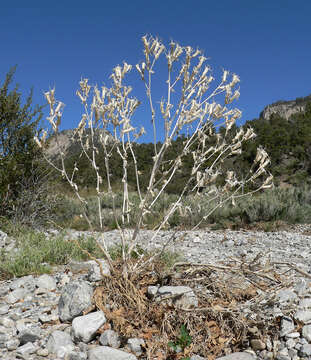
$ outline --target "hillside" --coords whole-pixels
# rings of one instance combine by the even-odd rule
[[[270,170],[276,179],[276,184],[285,184],[300,185],[311,182],[311,104],[311,95],[306,97],[290,101],[280,101],[265,107],[259,118],[246,122],[245,126],[252,126],[257,136],[252,143],[245,148],[244,158],[246,159],[254,153],[257,146],[262,145],[268,152],[271,158],[271,166]]]

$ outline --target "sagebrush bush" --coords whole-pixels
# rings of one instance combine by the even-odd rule
[[[243,206],[243,208],[249,218],[249,222],[260,221],[271,221],[282,220],[291,223],[298,223],[309,222],[311,218],[310,188],[297,188],[293,187],[282,189],[278,188],[268,191],[253,199],[252,200],[248,199]]]
[[[276,188],[270,189],[252,196],[241,199],[236,202],[235,206],[228,202],[223,204],[212,213],[205,224],[216,223],[225,225],[226,222],[239,227],[248,226],[260,222],[264,222],[283,221],[287,223],[309,223],[311,220],[311,198],[310,200],[311,190],[309,187],[302,187],[300,188],[293,187],[289,188]],[[209,211],[217,204],[201,201],[197,198],[193,198],[189,197],[185,202],[192,202],[192,216],[185,217],[185,221],[191,225],[197,221],[204,213]]]
[[[224,202],[217,208],[219,201],[218,199],[211,201],[203,195],[197,194],[184,196],[181,202],[181,211],[176,211],[169,221],[167,227],[171,228],[178,227],[182,229],[192,229],[208,213],[212,214],[201,223],[200,227],[204,228],[213,224],[219,228],[231,227],[236,228],[255,225],[260,222],[272,222],[281,221],[292,224],[297,223],[311,223],[311,189],[308,187],[292,188],[274,188],[250,197],[246,197],[236,201],[235,206],[230,202]],[[86,230],[89,226],[81,214],[82,208],[78,199],[67,196],[63,198],[58,211],[58,225],[64,228],[68,227],[78,230]],[[146,217],[145,224],[145,228],[152,229],[160,222],[166,209],[170,208],[176,200],[176,195],[172,195],[162,194],[152,212]],[[112,199],[106,195],[102,210],[102,215],[106,230],[116,229],[117,227],[114,221],[114,214],[112,208]],[[88,206],[89,215],[92,220],[95,229],[100,231],[98,211],[96,204],[96,197],[92,195],[89,197],[85,197],[86,202],[94,206]],[[134,212],[128,227],[135,228],[135,216],[138,216],[138,197],[136,193],[130,193],[129,196],[132,202],[137,204],[136,209],[136,215]],[[122,213],[122,202],[120,201],[115,209],[119,221],[121,221]]]

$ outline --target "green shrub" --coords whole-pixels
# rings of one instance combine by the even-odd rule
[[[6,216],[17,222],[27,223],[36,225],[43,222],[48,218],[45,215],[49,210],[51,202],[46,200],[47,195],[46,190],[46,165],[42,160],[42,152],[34,141],[34,137],[37,132],[40,125],[42,114],[42,107],[37,106],[32,110],[32,89],[23,106],[21,94],[18,91],[18,86],[16,86],[10,91],[10,87],[16,68],[15,66],[8,73],[0,89],[0,117],[1,121],[0,126],[0,216]]]
[[[1,257],[0,273],[4,273],[17,277],[24,276],[30,274],[39,274],[51,271],[51,266],[56,265],[68,264],[71,260],[84,261],[89,259],[85,253],[79,249],[75,242],[66,240],[63,234],[49,238],[40,232],[21,227],[19,232],[15,230],[14,234],[19,249],[17,253],[13,252],[9,254],[2,252]],[[81,237],[78,241],[81,247],[97,258],[101,258],[103,256],[94,239],[90,237],[85,239]]]

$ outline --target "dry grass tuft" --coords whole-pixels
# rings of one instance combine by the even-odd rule
[[[122,272],[122,261],[118,263],[111,277],[102,279],[100,286],[95,289],[94,300],[96,307],[104,312],[109,322],[111,328],[118,332],[126,344],[126,339],[130,337],[139,337],[145,340],[145,356],[149,359],[181,359],[195,354],[203,356],[210,360],[231,352],[243,350],[249,346],[249,340],[255,338],[264,340],[268,336],[273,338],[278,332],[278,321],[267,321],[264,314],[262,302],[263,298],[272,296],[279,289],[288,283],[288,279],[276,272],[271,264],[260,265],[255,258],[249,263],[233,258],[228,264],[222,265],[176,263],[171,271],[161,271],[164,267],[160,260],[149,264],[144,270],[132,275],[130,279],[125,279]],[[153,301],[148,298],[147,293],[148,285],[179,285],[190,286],[195,292],[199,301],[199,307],[191,309],[186,309]],[[176,342],[180,336],[181,327],[186,327],[191,342],[181,352],[177,353],[168,345],[170,341]]]

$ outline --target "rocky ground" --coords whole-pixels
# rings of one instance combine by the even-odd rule
[[[245,282],[252,283],[257,290],[256,296],[250,301],[246,301],[240,309],[248,319],[259,317],[269,326],[270,321],[278,325],[278,333],[271,337],[262,337],[257,334],[261,329],[252,328],[253,336],[238,353],[227,354],[223,359],[232,360],[271,359],[288,360],[311,359],[311,232],[309,226],[300,226],[289,230],[269,233],[248,231],[214,231],[204,230],[175,234],[171,249],[181,254],[186,262],[191,262],[197,267],[205,267],[213,271],[222,271],[229,283],[234,281],[232,274],[243,273]],[[100,278],[98,267],[94,260],[86,263],[71,263],[65,266],[56,268],[52,275],[30,276],[0,282],[0,359],[6,360],[21,359],[37,360],[42,359],[98,360],[107,359],[126,359],[147,358],[144,345],[144,339],[132,337],[121,339],[117,333],[105,326],[107,320],[104,313],[98,309],[83,315],[84,311],[92,305],[93,290]],[[190,308],[198,306],[198,291],[204,291],[191,282],[186,286],[153,286],[148,288],[149,297],[161,302],[163,295],[178,296],[179,305]],[[149,241],[152,235],[151,231],[142,231],[140,240],[143,248],[158,248],[172,236],[173,232],[161,231],[151,245]],[[118,242],[118,231],[105,232],[105,241],[109,247]],[[0,233],[0,248],[14,248],[14,240]],[[68,231],[67,237],[71,239],[79,237],[82,233],[75,231]],[[192,356],[192,360],[204,359],[197,354]],[[47,235],[53,237],[56,231],[48,231]],[[105,271],[109,272],[109,268],[103,263]]]

